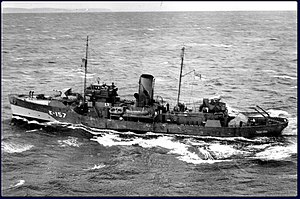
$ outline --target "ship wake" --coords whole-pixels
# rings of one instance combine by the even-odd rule
[[[65,123],[54,122],[40,123],[36,121],[27,121],[29,124],[38,125],[45,127],[53,127],[57,129],[67,129],[70,135],[76,131],[84,132],[90,135],[90,140],[96,142],[105,147],[132,147],[133,151],[135,147],[141,147],[145,149],[158,149],[162,148],[168,150],[167,154],[173,155],[179,160],[193,164],[209,164],[226,161],[232,161],[245,159],[254,160],[260,160],[289,161],[289,159],[297,154],[297,141],[291,141],[289,136],[297,136],[290,132],[294,132],[297,124],[297,119],[292,119],[288,131],[291,133],[286,133],[287,136],[279,137],[259,137],[250,139],[241,137],[222,137],[200,136],[168,135],[149,132],[145,134],[139,134],[131,132],[123,132],[93,128],[82,125],[76,125]],[[80,147],[76,139],[60,140],[59,144],[63,147],[68,146]],[[26,133],[37,132],[33,130]],[[12,152],[8,148],[6,151]],[[26,121],[26,119],[22,118],[21,120]]]

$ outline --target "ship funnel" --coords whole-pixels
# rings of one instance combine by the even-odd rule
[[[154,78],[152,75],[146,74],[142,74],[140,77],[139,84],[139,88],[138,95],[135,95],[135,96],[137,100],[137,106],[140,107],[151,105],[153,101],[154,85]]]

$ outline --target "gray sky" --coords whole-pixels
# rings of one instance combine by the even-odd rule
[[[48,1],[2,1],[2,8],[10,7],[11,8],[55,8],[72,9],[105,8],[109,9],[112,11],[228,11],[235,10],[233,11],[246,10],[292,10],[297,11],[297,1],[73,1],[56,1],[52,2]]]

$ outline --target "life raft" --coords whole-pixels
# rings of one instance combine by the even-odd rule
[[[111,113],[109,114],[116,115],[120,115],[124,113],[124,111],[123,107],[113,107],[111,108],[110,108],[109,112]]]

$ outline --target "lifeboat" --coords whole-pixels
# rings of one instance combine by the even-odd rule
[[[126,114],[131,115],[144,116],[149,114],[149,111],[143,110],[126,110]]]

